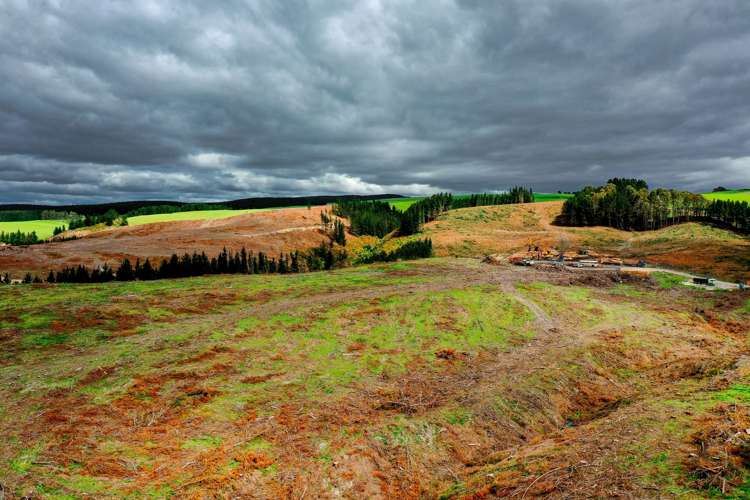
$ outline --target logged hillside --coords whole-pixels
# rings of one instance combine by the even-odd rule
[[[172,221],[107,229],[82,236],[80,239],[22,247],[0,247],[0,271],[15,273],[30,271],[45,275],[47,271],[73,265],[83,264],[92,267],[105,263],[118,264],[124,257],[158,259],[168,257],[173,253],[179,254],[205,251],[210,256],[218,254],[224,247],[236,251],[242,247],[255,252],[262,251],[274,257],[281,252],[309,249],[328,239],[320,230],[320,213],[326,207],[314,207],[261,211],[221,219],[192,221]]]
[[[697,223],[686,223],[654,231],[632,232],[605,227],[565,227],[552,224],[563,208],[561,202],[467,208],[446,212],[435,221],[425,225],[424,235],[432,238],[437,255],[471,257],[500,253],[508,254],[534,246],[555,247],[561,244],[576,248],[580,247],[629,258],[642,258],[651,263],[687,269],[729,279],[746,278],[750,267],[750,238],[734,232]]]
[[[488,206],[450,210],[433,222],[426,224],[422,232],[409,238],[432,238],[437,256],[482,257],[488,254],[509,254],[532,246],[553,247],[564,245],[574,248],[582,247],[627,258],[642,258],[651,263],[676,267],[732,280],[746,279],[750,265],[750,239],[734,232],[697,223],[686,223],[654,231],[632,232],[603,227],[567,227],[554,225],[553,221],[561,213],[562,201]],[[328,239],[320,230],[320,213],[326,207],[312,207],[259,211],[216,220],[172,221],[108,229],[84,235],[81,239],[26,247],[0,247],[0,271],[15,274],[31,271],[44,275],[51,269],[80,264],[92,266],[104,263],[117,264],[123,257],[160,259],[176,253],[203,251],[210,255],[216,254],[224,247],[237,251],[243,246],[255,252],[262,251],[272,256],[285,252],[308,249]],[[364,244],[376,244],[377,238],[348,236],[349,252],[355,257]],[[408,238],[396,238],[384,244],[385,250],[392,250]]]
[[[484,498],[496,496],[570,498],[652,498],[656,492],[687,498],[710,498],[721,488],[742,499],[749,472],[742,457],[750,443],[750,368],[747,345],[750,311],[748,294],[719,294],[606,273],[593,275],[481,264],[475,259],[444,258],[289,276],[230,276],[92,285],[37,285],[0,288],[0,483],[6,496],[52,498],[224,498]]]

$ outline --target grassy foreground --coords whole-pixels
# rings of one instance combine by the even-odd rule
[[[573,284],[571,276],[488,266],[464,259],[429,259],[421,262],[366,266],[327,273],[280,276],[222,276],[166,281],[0,288],[0,481],[10,494],[55,498],[179,498],[204,495],[297,499],[303,490],[310,497],[450,498],[496,491],[536,494],[565,483],[607,485],[607,480],[574,476],[578,473],[631,474],[623,483],[637,498],[659,489],[702,499],[712,492],[691,477],[692,437],[721,403],[750,404],[744,390],[750,378],[730,370],[746,346],[750,302],[738,295],[721,297],[669,284]],[[550,484],[537,479],[543,474],[558,474]],[[725,377],[724,385],[710,384],[714,375]],[[616,426],[605,433],[586,430],[611,425]],[[603,434],[610,448],[593,442]],[[593,466],[578,470],[581,459]]]
[[[28,233],[35,231],[39,239],[45,239],[52,236],[55,227],[63,226],[67,226],[67,221],[63,220],[34,220],[34,221],[0,222],[0,232],[13,232],[20,231],[24,233]]]

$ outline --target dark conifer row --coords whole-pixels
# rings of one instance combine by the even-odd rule
[[[534,195],[532,190],[520,187],[513,187],[509,192],[495,194],[491,193],[479,194],[474,194],[467,196],[454,197],[451,209],[471,207],[524,203],[530,203],[534,201]]]
[[[386,202],[380,201],[363,202],[355,200],[343,201],[334,205],[334,213],[339,216],[349,218],[351,226],[351,232],[356,235],[369,235],[382,237],[398,229],[399,235],[404,236],[415,234],[420,231],[422,225],[435,219],[445,211],[458,208],[532,202],[534,198],[532,190],[519,187],[515,187],[506,193],[494,194],[475,194],[467,196],[454,197],[449,193],[440,193],[421,199],[410,206],[403,212],[399,211]]]
[[[439,193],[420,200],[411,205],[402,213],[399,234],[404,236],[414,234],[420,231],[422,225],[435,219],[441,214],[453,207],[454,197],[449,193]]]
[[[127,226],[127,218],[118,214],[113,208],[100,215],[94,215],[94,214],[83,216],[79,216],[72,218],[69,222],[69,229],[72,230],[95,225],[102,223],[108,226],[112,226],[116,221],[120,220],[120,225]]]
[[[382,251],[370,253],[360,256],[358,262],[363,264],[377,262],[389,262],[399,260],[410,260],[422,258],[428,258],[433,256],[433,247],[431,239],[425,239],[423,240],[415,240],[407,242],[397,249],[391,252]]]
[[[750,232],[750,204],[743,201],[721,200],[714,200],[706,207],[704,215],[709,218],[723,223],[744,232]]]
[[[380,201],[343,200],[336,203],[333,207],[333,213],[338,216],[347,218],[350,222],[350,229],[351,233],[358,236],[365,235],[369,235],[376,236],[381,238],[399,228],[401,221],[401,212],[391,206],[388,202]]]
[[[193,211],[224,210],[232,210],[228,205],[215,203],[183,203],[185,204],[173,205],[167,204],[143,206],[127,212],[125,217],[133,217],[145,215],[166,214]]]
[[[746,202],[724,201],[720,200],[710,201],[699,195],[688,192],[664,189],[649,190],[645,181],[634,179],[615,179],[608,181],[607,185],[599,187],[587,187],[564,202],[562,213],[557,221],[561,224],[575,226],[606,226],[626,230],[654,230],[674,224],[695,220],[706,220],[721,223],[743,231],[750,231],[750,209]]]
[[[277,257],[270,257],[262,251],[256,254],[243,248],[235,253],[225,249],[217,256],[210,258],[204,253],[185,254],[181,256],[174,254],[168,259],[164,259],[155,265],[148,259],[142,262],[138,259],[134,265],[127,258],[122,261],[116,271],[106,265],[100,268],[90,269],[82,265],[64,268],[58,272],[50,271],[46,282],[55,283],[99,283],[113,281],[151,280],[181,278],[217,274],[282,274],[334,269],[347,259],[346,251],[338,249],[331,244],[322,244],[306,252],[295,251],[287,254],[282,253]]]
[[[28,233],[24,233],[19,230],[15,232],[0,232],[0,243],[3,243],[11,245],[29,245],[39,243],[40,241],[35,231]]]

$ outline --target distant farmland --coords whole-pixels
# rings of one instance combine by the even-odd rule
[[[404,211],[416,202],[424,198],[425,197],[414,197],[410,198],[403,198],[382,200],[389,202],[391,206],[399,210]],[[534,201],[538,202],[557,201],[564,200],[571,197],[571,194],[551,193],[534,193]],[[454,198],[461,198],[469,195],[454,195]]]
[[[750,202],[750,189],[742,189],[740,190],[732,190],[717,192],[708,193],[704,193],[703,196],[711,200],[720,200],[741,201]]]
[[[132,226],[162,222],[207,220],[220,219],[267,210],[276,210],[274,209],[247,209],[245,210],[216,210],[194,211],[180,212],[129,217],[128,224]]]
[[[35,220],[31,221],[0,222],[0,232],[15,232],[20,231],[24,233],[29,233],[35,231],[39,239],[45,239],[52,236],[55,227],[63,226],[67,226],[67,221],[61,220]]]

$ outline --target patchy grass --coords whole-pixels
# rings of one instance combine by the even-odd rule
[[[685,277],[663,272],[655,272],[650,275],[659,286],[664,289],[669,289],[681,286],[686,279]]]
[[[660,456],[665,449],[647,440],[670,439],[671,448],[692,424],[690,412],[706,411],[718,404],[747,401],[750,390],[743,380],[698,398],[700,377],[722,371],[707,361],[743,343],[695,315],[698,305],[707,314],[726,304],[700,303],[690,289],[671,288],[669,308],[663,307],[663,290],[632,283],[603,289],[555,284],[534,270],[493,267],[462,259],[428,259],[421,261],[371,265],[331,272],[283,276],[217,276],[169,281],[1,288],[0,305],[4,314],[0,337],[0,482],[16,497],[33,490],[41,497],[187,497],[207,491],[273,497],[308,486],[310,497],[383,495],[392,499],[473,493],[478,483],[467,471],[478,470],[483,482],[511,471],[521,480],[543,474],[536,461],[491,462],[495,455],[532,445],[563,429],[579,430],[618,408],[628,408],[656,390],[673,365],[699,358],[691,387],[673,386],[655,406],[665,415],[646,414],[653,437],[628,429],[639,441],[627,452],[640,467],[638,479],[672,492],[684,487],[679,455]],[[530,301],[544,310],[551,319],[535,323]],[[744,301],[731,308],[731,321],[744,321]],[[626,454],[606,457],[615,464]]]

